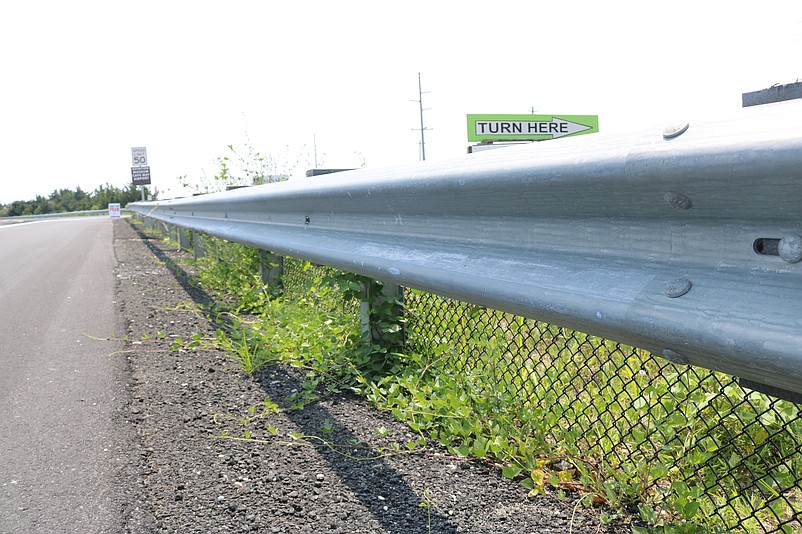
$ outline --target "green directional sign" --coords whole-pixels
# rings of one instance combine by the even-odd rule
[[[468,142],[503,141],[546,140],[599,132],[598,115],[573,115],[479,114],[468,114]]]

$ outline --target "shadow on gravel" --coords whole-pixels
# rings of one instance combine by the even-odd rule
[[[213,313],[220,310],[218,303],[204,290],[193,283],[192,276],[171,258],[166,255],[163,250],[153,243],[154,239],[142,231],[139,227],[127,222],[157,259],[163,263],[168,270],[179,283],[183,289],[199,307],[207,321],[216,329],[220,329],[226,332],[231,332],[234,326],[225,314]]]
[[[330,445],[314,440],[312,444],[359,500],[363,507],[389,532],[417,532],[431,520],[431,532],[442,534],[456,533],[457,529],[446,516],[422,506],[425,497],[416,493],[405,479],[383,458],[378,458],[375,450],[348,449],[349,444],[358,444],[362,441],[327,409],[319,404],[308,405],[301,410],[292,410],[287,399],[287,390],[302,391],[301,381],[287,373],[279,365],[262,370],[257,379],[267,396],[284,409],[283,413],[307,436],[319,436],[327,420],[333,423],[337,429],[329,438],[337,441]],[[333,399],[347,399],[347,394]]]
[[[353,454],[345,456],[324,443],[312,442],[315,448],[359,500],[362,505],[382,526],[386,531],[397,532],[400,527],[405,532],[412,532],[431,522],[431,531],[440,534],[456,534],[457,528],[447,517],[434,510],[421,506],[425,499],[416,493],[409,484],[385,459],[355,459]],[[192,283],[191,276],[166,254],[137,226],[131,225],[142,241],[166,267],[196,304],[200,304],[207,320],[217,328],[231,327],[218,315],[211,315],[217,303],[209,294]],[[336,425],[338,443],[360,443],[359,438],[354,434],[328,410],[318,404],[311,404],[300,410],[286,410],[282,412],[307,436],[319,435],[322,424],[327,420]],[[275,399],[285,399],[289,390],[302,391],[301,382],[276,366],[262,372],[257,379],[265,394],[286,409],[290,404]],[[392,509],[379,496],[383,493],[392,495]]]

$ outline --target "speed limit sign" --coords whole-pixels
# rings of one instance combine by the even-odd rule
[[[147,166],[147,154],[146,147],[132,147],[131,151],[132,153],[132,166],[136,167],[141,166]]]

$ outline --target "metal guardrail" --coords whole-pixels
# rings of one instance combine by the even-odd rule
[[[79,216],[85,216],[108,215],[109,213],[108,209],[102,209],[100,210],[86,210],[70,212],[64,212],[43,214],[0,217],[0,220],[4,221],[15,220],[40,219]],[[127,211],[127,208],[124,208],[120,211]]]
[[[299,257],[365,275],[568,327],[647,349],[674,362],[710,368],[741,377],[747,386],[800,402],[802,391],[802,134],[802,101],[739,110],[735,116],[710,122],[681,123],[661,131],[615,137],[589,136],[485,152],[450,161],[378,170],[365,169],[178,200],[128,204],[129,210],[176,225],[282,254]]]

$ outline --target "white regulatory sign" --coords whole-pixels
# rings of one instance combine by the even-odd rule
[[[147,154],[146,147],[132,147],[131,151],[132,153],[132,166],[136,167],[141,166],[148,166],[147,158]]]
[[[121,208],[119,203],[110,203],[108,204],[109,216],[112,217],[120,217],[121,209]]]

